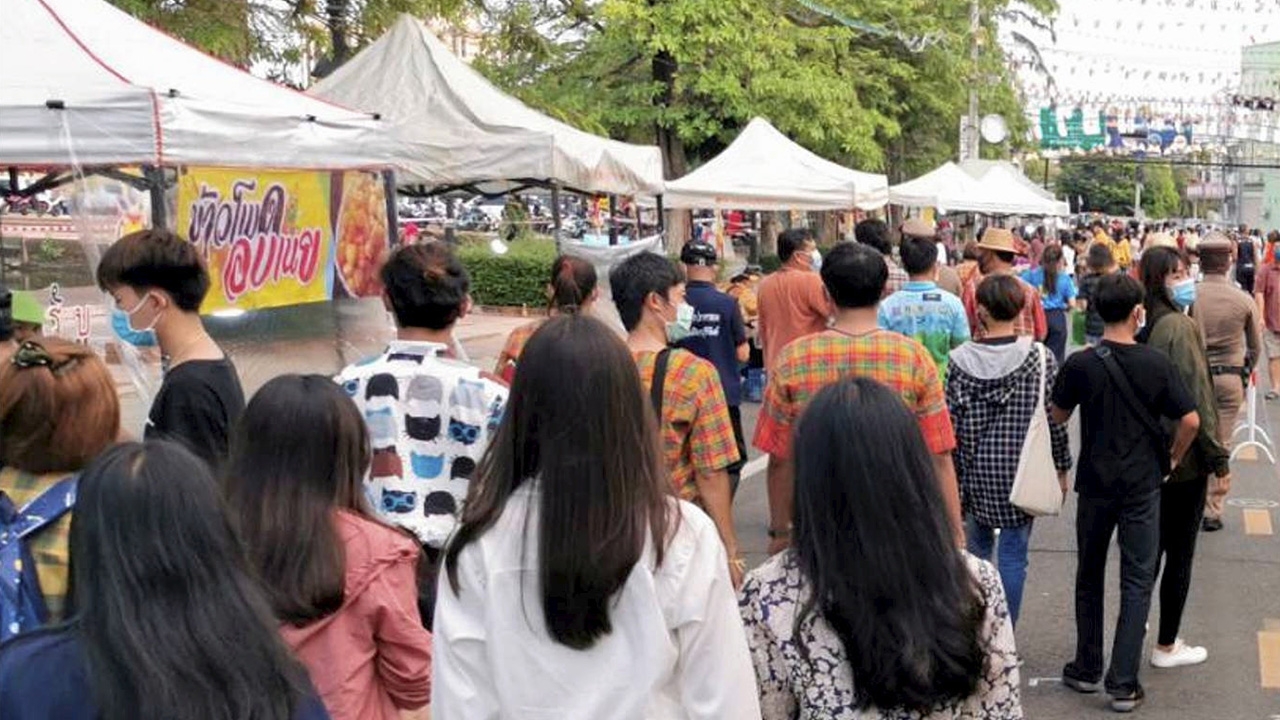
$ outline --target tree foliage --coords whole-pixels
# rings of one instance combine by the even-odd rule
[[[1132,215],[1140,166],[1132,162],[1104,160],[1075,160],[1064,162],[1057,180],[1058,192],[1068,197],[1073,204],[1080,202],[1078,210],[1122,216]],[[1181,215],[1182,191],[1172,166],[1157,164],[1142,164],[1141,169],[1143,188],[1140,206],[1149,218],[1160,219]]]

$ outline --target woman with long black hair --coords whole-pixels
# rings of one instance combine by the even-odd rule
[[[1201,422],[1195,441],[1161,488],[1160,513],[1160,553],[1164,568],[1159,590],[1160,606],[1159,635],[1150,661],[1155,667],[1169,668],[1197,664],[1207,661],[1207,649],[1184,644],[1178,633],[1190,586],[1194,552],[1203,517],[1209,474],[1228,474],[1229,455],[1216,439],[1218,412],[1204,337],[1197,322],[1185,313],[1195,302],[1196,286],[1184,255],[1174,247],[1157,246],[1146,249],[1140,260],[1140,272],[1145,291],[1146,326],[1139,340],[1167,354],[1194,400]]]
[[[589,313],[599,295],[597,271],[591,262],[578,256],[565,254],[557,257],[551,266],[551,277],[546,288],[548,303],[547,313],[551,316],[563,314]],[[525,345],[534,332],[545,322],[545,318],[532,321],[513,330],[509,335],[497,359],[495,373],[509,384],[514,376],[515,369]]]
[[[318,375],[284,375],[271,380],[255,394],[233,433],[224,491],[246,546],[251,565],[262,582],[284,638],[308,669],[334,720],[398,720],[399,711],[426,707],[430,696],[431,634],[424,628],[417,603],[419,546],[409,534],[378,521],[367,505],[362,481],[372,462],[369,435],[359,409],[330,378]]]
[[[0,648],[0,716],[6,720],[144,720],[178,718],[189,720],[321,720],[329,717],[300,666],[279,637],[267,603],[244,562],[242,552],[206,464],[176,443],[154,441],[116,446],[95,460],[81,475],[70,538],[72,574],[69,623],[24,635]]]
[[[747,575],[740,604],[756,669],[764,720],[968,718],[972,720],[1008,720],[1022,717],[1017,659],[1012,625],[997,570],[957,548],[928,450],[915,417],[892,390],[868,379],[848,379],[827,387],[813,399],[795,433],[796,476],[792,546]]]
[[[486,453],[466,503],[461,524],[447,550],[437,602],[432,708],[434,717],[533,720],[755,719],[760,715],[744,633],[736,613],[726,554],[715,524],[697,508],[672,496],[660,445],[656,415],[643,390],[634,361],[619,336],[598,320],[571,314],[549,320],[531,337],[517,368],[510,401],[496,437]]]
[[[1067,317],[1077,295],[1075,281],[1067,271],[1064,261],[1062,245],[1052,244],[1045,246],[1039,266],[1023,274],[1023,279],[1039,291],[1044,307],[1048,330],[1044,343],[1053,353],[1058,365],[1064,361],[1069,327]]]

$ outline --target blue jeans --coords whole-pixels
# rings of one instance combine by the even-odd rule
[[[1017,625],[1028,566],[1028,551],[1033,522],[1029,522],[1023,526],[999,529],[998,554],[996,564],[1006,596],[1012,622]],[[996,544],[995,529],[981,525],[971,515],[965,519],[968,552],[990,562]]]

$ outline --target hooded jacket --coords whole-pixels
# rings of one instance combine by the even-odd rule
[[[398,720],[400,709],[417,709],[428,704],[430,697],[432,635],[423,627],[417,603],[417,561],[420,550],[416,541],[396,529],[346,511],[338,511],[333,518],[345,551],[344,603],[337,612],[302,627],[282,626],[282,636],[309,671],[314,684],[334,720]]]
[[[993,344],[971,341],[952,352],[947,384],[947,400],[955,429],[957,448],[954,457],[964,513],[987,527],[1020,527],[1032,519],[1009,502],[1023,443],[1037,405],[1047,407],[1057,369],[1052,353],[1029,337],[1020,337],[1013,342]],[[1050,425],[1055,468],[1064,473],[1072,465],[1066,426]],[[1042,350],[1045,355],[1046,376],[1042,393],[1040,387],[1040,359]]]

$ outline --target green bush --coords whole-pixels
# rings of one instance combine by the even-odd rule
[[[475,302],[482,305],[499,306],[546,306],[545,289],[556,254],[555,242],[544,240],[520,240],[510,244],[507,255],[494,255],[487,245],[462,245],[456,251],[471,277],[471,291]]]

